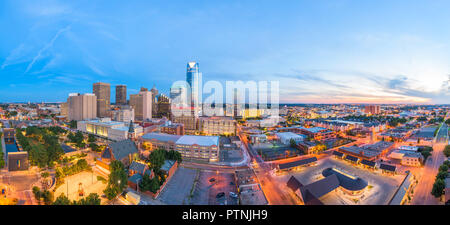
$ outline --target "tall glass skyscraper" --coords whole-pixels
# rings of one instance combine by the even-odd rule
[[[202,101],[202,73],[199,72],[199,64],[196,62],[188,62],[187,67],[187,73],[186,80],[189,85],[190,85],[191,89],[191,96],[190,94],[191,100],[191,106],[194,110],[194,114],[196,115],[199,113],[200,107],[199,107]]]

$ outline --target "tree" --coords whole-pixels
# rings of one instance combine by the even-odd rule
[[[79,205],[100,205],[101,201],[100,197],[95,193],[91,193],[85,198],[80,199],[78,202],[75,202],[74,200],[74,204]]]
[[[95,143],[97,141],[95,136],[93,134],[89,134],[88,137],[88,143]]]
[[[159,190],[160,186],[160,183],[157,177],[155,177],[151,180],[150,187],[150,191],[154,193],[155,193]]]
[[[151,190],[151,183],[152,179],[150,179],[150,177],[146,175],[144,175],[142,179],[139,183],[139,187],[141,191],[147,191]]]
[[[31,145],[30,156],[31,161],[35,166],[36,164],[39,168],[43,168],[48,165],[48,156],[46,151],[43,145],[39,144],[37,144],[32,146]]]
[[[443,152],[446,157],[450,157],[450,145],[447,145],[444,150]]]
[[[99,152],[99,148],[100,149],[98,145],[94,143],[90,143],[89,145],[89,149],[90,147],[92,151]]]
[[[446,164],[442,164],[439,168],[439,172],[447,172],[449,168]]]
[[[35,186],[33,186],[32,191],[33,195],[34,193],[35,198],[38,202],[40,205],[41,197],[41,192],[39,187]]]
[[[445,180],[445,179],[447,176],[447,172],[445,171],[441,171],[437,174],[436,179],[440,179]]]
[[[179,162],[177,163],[181,163],[182,161],[182,157],[180,152],[173,150],[169,150],[171,151],[165,151],[166,155],[165,153],[165,158],[171,160],[175,160]]]
[[[84,137],[81,131],[78,131],[74,136],[75,145],[80,148],[84,148],[84,146],[85,148]]]
[[[444,180],[440,179],[437,179],[434,184],[432,189],[431,194],[437,198],[441,196],[443,193],[444,187],[445,189],[445,184]]]
[[[71,203],[72,202],[68,199],[69,198],[65,196],[64,193],[61,193],[61,195],[57,197],[53,203],[51,204],[56,205],[70,205]]]
[[[119,161],[116,160],[110,163],[110,171],[107,188],[103,191],[109,200],[112,200],[114,197],[123,192],[127,184],[127,177],[128,177],[123,164]]]
[[[448,119],[444,122],[448,125],[450,125],[450,119]]]
[[[163,149],[158,149],[154,151],[149,155],[149,160],[151,164],[151,167],[155,170],[159,170],[163,164],[164,164],[166,151]]]
[[[73,129],[76,129],[77,127],[77,121],[73,120],[72,119],[69,123],[69,127]]]

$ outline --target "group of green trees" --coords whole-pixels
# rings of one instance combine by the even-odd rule
[[[142,180],[139,184],[139,188],[143,191],[150,191],[156,193],[159,189],[161,185],[165,182],[166,176],[162,170],[161,172],[161,168],[165,161],[166,160],[174,160],[179,162],[177,163],[181,163],[182,159],[181,154],[177,151],[173,150],[167,151],[163,149],[155,149],[149,156],[148,160],[150,163],[150,167],[153,171],[155,175],[151,180],[149,176],[144,176]]]
[[[70,125],[68,126],[72,129],[77,129],[77,121],[73,120],[71,120],[68,125]]]
[[[38,204],[41,204],[42,200],[46,206],[52,204],[54,197],[52,192],[48,190],[41,190],[39,187],[35,186],[32,189],[33,195],[34,193],[35,198],[38,202]]]
[[[68,141],[68,142],[73,143],[74,143],[76,147],[80,148],[84,148],[86,145],[86,143],[84,141],[84,137],[81,131],[79,131],[74,134],[71,132],[67,135]]]
[[[450,145],[447,145],[444,149],[444,151],[443,152],[446,157],[450,157]]]
[[[446,160],[439,168],[439,171],[436,177],[435,182],[432,189],[431,194],[437,198],[441,196],[444,192],[445,186],[445,180],[447,176],[447,172],[450,166],[450,161]]]
[[[112,162],[111,162],[109,166],[110,168],[110,172],[108,180],[108,184],[104,192],[107,198],[110,200],[114,199],[118,194],[121,194],[126,187],[127,186],[128,176],[124,166],[122,162],[116,160]]]
[[[448,125],[450,125],[450,119],[448,119],[444,122]]]
[[[87,196],[77,201],[76,200],[70,201],[67,196],[64,195],[64,193],[60,193],[62,194],[56,198],[52,205],[100,205],[101,201],[100,197],[95,193],[91,193]]]
[[[85,171],[91,171],[92,169],[89,165],[85,159],[79,159],[76,163],[72,165],[68,165],[61,167],[56,168],[55,172],[56,184],[57,187],[63,184],[64,182],[64,177],[76,174]]]
[[[407,119],[406,118],[402,118],[390,117],[388,120],[388,122],[389,126],[393,127],[397,127],[399,124],[403,124],[407,122]]]
[[[64,153],[58,140],[58,136],[62,131],[57,128],[41,128],[32,126],[25,129],[25,134],[24,136],[21,129],[16,129],[16,136],[17,140],[24,150],[29,153],[30,162],[32,165],[36,165],[40,168],[49,167],[53,167],[55,161],[59,160]]]
[[[91,150],[96,152],[100,152],[101,150],[100,145],[99,147],[96,143],[97,139],[93,134],[89,134],[88,137],[88,144],[89,142],[88,146],[92,149]]]
[[[432,151],[433,151],[433,148],[429,146],[419,146],[418,152],[419,151],[421,153],[424,158],[424,162],[426,161],[429,156],[430,156]]]

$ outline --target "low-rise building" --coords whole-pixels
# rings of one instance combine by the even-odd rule
[[[109,170],[109,164],[113,161],[117,160],[120,161],[127,167],[136,159],[138,159],[138,150],[134,142],[128,139],[116,142],[112,142],[103,150],[101,154],[101,158],[97,159],[96,162],[99,166]]]
[[[87,133],[97,135],[101,137],[116,141],[124,140],[130,137],[129,136],[130,124],[125,122],[113,121],[109,118],[103,118],[99,119],[83,121],[77,121],[77,130]],[[143,134],[143,128],[135,123],[133,126],[135,136],[139,136]]]
[[[175,135],[184,135],[185,133],[184,129],[184,125],[180,123],[169,123],[171,124],[164,125],[160,127],[160,132],[163,133]]]
[[[199,130],[207,135],[235,135],[236,133],[236,126],[237,122],[231,117],[224,117],[214,116],[212,117],[200,117],[199,120]]]
[[[277,138],[281,141],[280,142],[286,145],[289,145],[292,139],[295,143],[297,143],[305,140],[306,136],[305,135],[301,135],[290,132],[283,132],[281,133],[276,133]]]
[[[159,133],[150,133],[146,134],[139,138],[140,144],[141,142],[144,148],[150,150],[160,148],[168,150],[174,150],[179,151],[184,159],[188,159],[205,161],[212,162],[219,160],[219,136],[207,136],[185,135],[175,135]]]

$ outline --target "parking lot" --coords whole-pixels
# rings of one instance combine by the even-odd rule
[[[230,196],[230,192],[237,193],[237,188],[234,179],[234,173],[222,173],[211,171],[200,171],[199,175],[191,201],[191,204],[198,205],[238,205],[238,198]],[[224,195],[218,198],[217,195],[223,191]]]
[[[194,169],[190,169],[182,167],[179,167],[168,183],[166,185],[157,198],[159,200],[166,204],[173,205],[185,205],[189,204],[190,200],[190,193],[194,183],[198,171]]]
[[[355,204],[368,205],[386,205],[392,197],[405,176],[406,175],[400,175],[390,176],[381,174],[381,171],[375,171],[375,172],[352,165],[345,161],[336,159],[329,157],[318,161],[317,165],[303,168],[298,171],[293,172],[289,172],[280,176],[275,176],[276,179],[285,184],[291,175],[297,178],[302,184],[307,185],[323,178],[322,171],[327,168],[332,167],[342,170],[350,174],[361,178],[367,181],[369,185],[368,186],[357,203],[353,201],[356,198],[346,195],[340,191],[333,191],[320,198],[323,203],[327,205]]]

